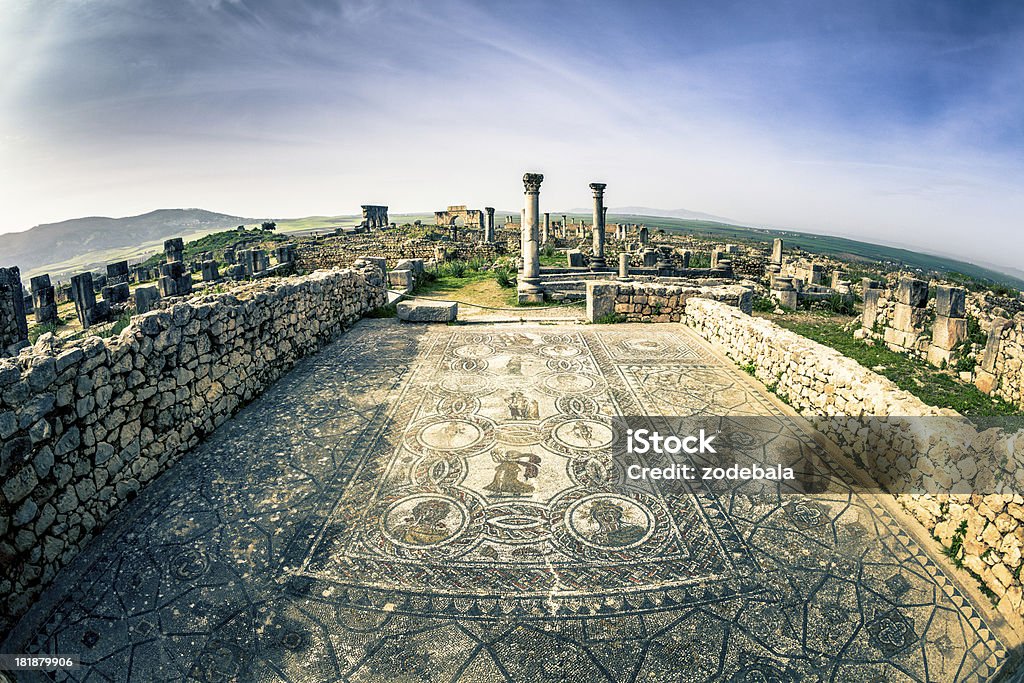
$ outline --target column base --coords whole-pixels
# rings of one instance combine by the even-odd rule
[[[518,304],[535,303],[544,303],[544,296],[543,292],[532,292],[520,291],[518,294]]]
[[[607,266],[605,258],[592,258],[590,264],[591,270],[601,269],[605,269]]]

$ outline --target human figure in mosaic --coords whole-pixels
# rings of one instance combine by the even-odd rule
[[[598,530],[592,534],[591,540],[600,545],[617,547],[630,545],[641,539],[646,532],[645,528],[624,521],[625,513],[622,506],[605,500],[597,500],[590,509],[590,515],[592,519],[598,526]]]
[[[526,495],[534,492],[535,487],[527,482],[519,479],[521,469],[524,480],[536,478],[539,473],[540,457],[534,454],[514,451],[495,451],[490,455],[496,464],[494,476],[491,483],[483,488],[496,494],[509,495]]]
[[[395,536],[404,542],[415,545],[431,545],[442,541],[449,537],[451,533],[444,521],[450,510],[450,504],[441,500],[426,500],[415,505],[410,512],[410,516],[404,518],[402,522],[393,529]]]

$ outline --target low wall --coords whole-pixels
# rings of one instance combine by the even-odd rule
[[[370,266],[239,286],[229,293],[200,297],[136,317],[116,339],[93,337],[59,348],[49,335],[15,358],[0,360],[0,597],[0,636],[7,631],[51,580],[127,501],[235,412],[295,365],[300,358],[321,348],[359,316],[387,301],[379,268]]]
[[[587,321],[596,322],[613,315],[628,322],[679,322],[683,320],[685,303],[692,297],[699,297],[722,302],[747,314],[752,310],[752,289],[738,285],[718,285],[702,286],[695,284],[666,285],[662,284],[622,281],[587,282]]]
[[[500,242],[484,243],[474,240],[433,240],[422,238],[413,238],[393,230],[354,235],[344,235],[300,242],[297,246],[296,263],[299,268],[308,271],[329,268],[348,267],[361,257],[384,257],[389,267],[404,259],[444,260],[482,258],[492,261],[508,253],[506,245]]]
[[[684,322],[742,366],[806,418],[898,500],[944,547],[957,547],[954,560],[976,576],[990,592],[1001,611],[1022,615],[1022,586],[1020,574],[1024,544],[1024,498],[1018,492],[1024,490],[1024,431],[1015,433],[998,428],[979,430],[952,410],[932,407],[846,356],[763,319],[745,315],[731,305],[703,298],[690,298],[686,301]]]

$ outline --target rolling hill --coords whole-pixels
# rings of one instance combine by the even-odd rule
[[[141,215],[121,218],[99,217],[78,218],[50,224],[39,225],[21,233],[11,233],[0,236],[0,266],[18,265],[23,273],[34,270],[41,266],[62,262],[90,252],[103,252],[161,240],[174,236],[185,236],[217,229],[229,228],[255,220],[197,209],[161,209]]]

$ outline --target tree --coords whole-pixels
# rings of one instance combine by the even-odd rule
[[[236,230],[240,232],[244,232],[246,229],[244,225],[240,225],[238,226],[237,226]]]
[[[260,228],[264,231],[272,231],[276,230],[276,222],[272,221],[263,221]]]

